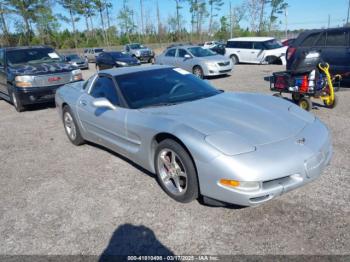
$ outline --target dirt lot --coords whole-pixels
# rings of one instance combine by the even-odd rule
[[[113,153],[93,145],[73,146],[67,139],[55,108],[45,106],[35,107],[23,113],[17,113],[11,105],[4,101],[0,102],[0,254],[101,254],[105,251],[126,254],[138,253],[147,254],[309,254],[350,254],[350,88],[338,92],[339,104],[333,111],[317,105],[313,112],[329,126],[333,135],[334,157],[331,165],[317,181],[258,207],[238,209],[208,207],[195,202],[186,205],[177,203],[168,197],[158,186],[154,177]],[[263,77],[283,68],[279,66],[238,65],[230,77],[211,79],[212,84],[225,90],[269,93],[268,86]],[[85,77],[89,76],[94,70],[84,71]]]

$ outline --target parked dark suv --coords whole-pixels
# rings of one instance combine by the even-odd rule
[[[332,74],[341,74],[350,76],[350,27],[344,27],[342,28],[316,30],[311,30],[301,33],[297,39],[292,43],[287,52],[287,70],[291,70],[293,67],[293,63],[306,53],[310,51],[316,51],[320,53],[322,60],[330,64],[330,69]]]
[[[67,83],[82,80],[82,76],[81,71],[77,67],[65,62],[63,58],[56,53],[53,48],[45,46],[36,46],[32,47],[20,47],[0,48],[0,97],[13,103],[17,111],[21,112],[25,109],[25,105],[54,101],[55,91],[61,86]]]

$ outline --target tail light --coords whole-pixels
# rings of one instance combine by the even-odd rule
[[[302,83],[300,87],[300,92],[304,93],[308,92],[308,77],[305,75],[302,80]]]
[[[295,54],[296,50],[296,48],[294,47],[289,47],[287,51],[287,60],[291,59],[291,57]]]

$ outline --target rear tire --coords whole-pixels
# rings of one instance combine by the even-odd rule
[[[72,112],[69,106],[64,106],[63,111],[63,122],[65,131],[69,139],[74,145],[78,146],[84,144],[85,141],[81,135],[79,128]]]
[[[235,55],[231,55],[230,58],[234,66],[235,65],[239,63],[239,60],[237,56]]]
[[[183,203],[188,203],[198,198],[199,194],[199,187],[197,173],[192,159],[186,150],[177,142],[171,139],[165,139],[158,145],[155,153],[154,162],[158,182],[163,190],[172,198],[177,201]]]
[[[297,103],[298,104],[300,100],[300,99],[304,96],[298,93],[292,93],[292,98],[293,102]]]
[[[298,103],[301,108],[307,111],[310,111],[312,108],[312,102],[310,98],[308,97],[304,97],[300,98],[300,99]]]

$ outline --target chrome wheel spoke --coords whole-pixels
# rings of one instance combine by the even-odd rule
[[[182,188],[180,184],[180,181],[179,176],[174,176],[173,179],[175,186],[177,190],[177,191],[181,193],[183,189]]]

